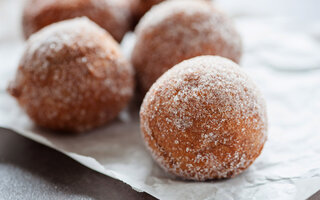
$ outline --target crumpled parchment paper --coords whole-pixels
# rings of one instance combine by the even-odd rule
[[[314,17],[312,12],[300,17],[290,13],[286,15],[280,15],[273,13],[273,9],[284,10],[288,4],[302,4],[295,6],[301,10],[308,11],[316,1],[309,1],[310,7],[306,6],[307,2],[297,1],[282,1],[274,7],[266,7],[268,1],[259,0],[253,5],[252,1],[243,0],[242,4],[235,0],[223,1],[217,1],[234,19],[237,27],[243,37],[244,47],[244,54],[241,65],[244,69],[255,81],[262,91],[267,101],[269,120],[269,138],[261,155],[247,171],[232,179],[218,180],[203,182],[182,181],[174,178],[167,174],[154,163],[144,146],[140,133],[138,116],[137,112],[127,113],[122,113],[118,120],[104,127],[85,134],[75,135],[67,135],[41,130],[34,125],[18,106],[14,99],[5,92],[9,80],[13,78],[18,62],[23,50],[24,42],[21,37],[19,20],[20,16],[21,2],[7,0],[0,2],[0,113],[0,127],[11,129],[19,134],[38,142],[56,149],[92,169],[122,181],[132,186],[136,191],[144,191],[158,198],[165,199],[221,199],[225,200],[232,199],[305,199],[320,189],[320,39],[320,23]],[[133,35],[128,34],[122,44],[124,52],[129,55],[134,39]]]

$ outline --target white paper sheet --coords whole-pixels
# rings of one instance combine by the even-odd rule
[[[89,133],[78,135],[67,135],[50,132],[38,129],[20,109],[14,99],[9,96],[5,91],[9,80],[13,78],[19,59],[23,50],[23,41],[20,36],[18,18],[19,5],[13,1],[1,1],[0,10],[1,27],[0,35],[0,127],[8,128],[26,137],[58,150],[88,167],[107,175],[125,182],[138,191],[144,191],[158,198],[165,199],[241,199],[305,199],[320,189],[320,41],[320,32],[319,25],[315,20],[308,23],[301,23],[291,17],[278,16],[272,15],[259,16],[251,12],[250,8],[242,9],[236,9],[227,3],[221,5],[235,17],[236,24],[243,38],[244,44],[244,56],[241,64],[244,69],[256,82],[261,89],[267,101],[269,120],[269,138],[261,155],[249,169],[235,178],[216,181],[202,182],[180,181],[167,174],[154,163],[144,146],[139,130],[138,116],[137,112],[132,112],[127,120],[118,120],[111,124]],[[129,54],[134,38],[129,35],[122,45],[125,52]],[[18,12],[10,12],[4,8],[15,8]]]

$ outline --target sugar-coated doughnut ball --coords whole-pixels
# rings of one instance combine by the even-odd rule
[[[136,42],[132,54],[132,61],[136,70],[139,87],[142,93],[145,93],[156,80],[166,71],[183,60],[202,55],[217,55],[228,58],[236,62],[239,61],[241,54],[241,40],[232,23],[224,14],[219,11],[210,3],[206,1],[197,0],[174,0],[170,1],[166,1],[155,6],[141,19],[136,29]]]
[[[135,23],[136,22],[138,22],[143,15],[153,6],[165,0],[128,0],[131,1],[132,11]]]
[[[256,86],[242,70],[238,65],[228,59],[216,56],[200,56],[182,62],[166,72],[155,82],[144,98],[140,113],[142,134],[146,144],[155,159],[165,170],[183,178],[202,181],[209,179],[233,177],[249,167],[259,155],[267,138],[267,119],[265,102]]]
[[[131,7],[135,23],[138,22],[143,15],[153,7],[151,6],[153,6],[162,2],[166,0],[129,0],[131,3]],[[212,1],[210,0],[205,0],[208,1]]]
[[[127,0],[27,0],[23,12],[23,31],[26,38],[28,38],[31,34],[52,23],[77,17],[86,16],[106,30],[118,41],[120,41],[126,32],[130,29],[131,23],[131,12],[130,7],[127,2]]]
[[[133,68],[124,58],[120,51],[118,43],[103,29],[86,18],[77,18],[60,22],[48,26],[31,36],[27,42],[26,49],[19,65],[15,79],[9,86],[8,90],[17,100],[21,106],[35,123],[42,127],[58,130],[78,132],[88,130],[106,123],[115,118],[118,114],[126,105],[133,94],[134,84],[134,75]]]

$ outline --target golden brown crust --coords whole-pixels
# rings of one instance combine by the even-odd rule
[[[145,93],[156,80],[159,76],[176,64],[186,59],[201,55],[219,55],[230,59],[238,63],[241,56],[241,41],[239,36],[229,19],[222,13],[213,7],[209,3],[202,1],[167,1],[158,5],[153,7],[142,19],[135,30],[137,36],[136,42],[132,54],[132,62],[136,70],[139,88]]]
[[[239,67],[238,65],[224,58],[215,56],[200,56],[183,62],[175,66],[160,77],[145,96],[140,113],[142,134],[148,147],[156,161],[167,171],[185,179],[202,180],[217,178],[228,178],[238,174],[250,166],[259,155],[267,138],[267,120],[265,103],[259,91],[255,85]]]
[[[8,90],[18,101],[33,121],[40,126],[56,130],[75,131],[85,131],[104,124],[115,118],[118,114],[126,105],[133,94],[134,83],[133,76],[133,70],[130,64],[125,60],[120,51],[118,44],[108,33],[86,18],[77,18],[72,20],[68,20],[50,25],[30,37],[27,43],[26,49],[20,63],[15,80],[10,85]]]
[[[120,41],[126,32],[130,29],[131,19],[131,14],[130,7],[125,0],[54,0],[28,0],[24,8],[23,17],[23,30],[26,39],[33,33],[50,24],[60,21],[77,17],[86,16],[106,30],[118,41]]]

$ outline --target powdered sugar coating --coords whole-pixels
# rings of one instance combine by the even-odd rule
[[[166,71],[183,60],[202,55],[217,55],[225,57],[238,62],[241,56],[241,41],[240,37],[234,28],[232,22],[220,11],[215,8],[211,3],[200,0],[175,0],[171,1],[166,1],[153,7],[140,21],[136,29],[137,39],[132,54],[132,61],[137,73],[139,84],[144,94],[156,80]]]
[[[16,97],[20,104],[37,124],[41,126],[53,129],[72,131],[84,131],[106,123],[117,116],[120,111],[127,103],[133,94],[134,83],[133,76],[133,68],[124,58],[116,41],[104,30],[97,25],[86,18],[76,18],[72,20],[68,20],[50,25],[30,37],[27,43],[25,52],[20,62],[15,81],[11,83],[8,89],[11,94]]]
[[[238,65],[227,59],[216,56],[200,56],[183,62],[175,66],[160,77],[145,96],[140,112],[142,133],[147,146],[155,159],[164,169],[180,177],[196,180],[202,180],[231,177],[236,175],[248,168],[260,153],[267,138],[267,119],[265,102],[256,86],[241,69]]]
[[[136,24],[145,13],[153,6],[165,0],[129,0],[129,1],[131,4],[131,8],[134,19],[135,24],[133,25],[137,25]]]
[[[23,17],[23,29],[25,37],[28,38],[33,33],[50,24],[60,21],[77,17],[86,16],[106,30],[117,40],[120,41],[126,32],[130,29],[131,23],[131,15],[130,6],[127,2],[127,0],[61,0],[27,0],[24,8]]]

